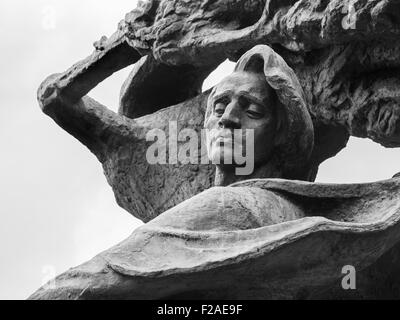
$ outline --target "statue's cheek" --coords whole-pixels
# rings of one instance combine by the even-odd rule
[[[268,123],[269,124],[263,124],[259,126],[254,129],[254,135],[255,143],[256,143],[261,140],[264,141],[269,141],[273,139],[275,135],[275,131],[274,126]]]
[[[206,121],[205,120],[205,125],[204,127],[209,130],[218,128],[218,124],[219,118],[215,117],[214,115],[210,115]]]

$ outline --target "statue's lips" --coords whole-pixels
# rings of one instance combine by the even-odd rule
[[[232,143],[233,141],[232,137],[218,137],[214,140],[218,143]]]
[[[212,144],[213,144],[218,147],[225,147],[223,148],[229,147],[233,148],[232,147],[237,144],[233,138],[233,136],[231,135],[219,135],[221,136],[217,136],[213,139],[212,140]]]
[[[215,146],[218,147],[230,148],[241,147],[244,143],[245,139],[241,136],[235,136],[233,132],[229,131],[230,132],[222,132],[224,131],[214,134],[216,135],[211,136],[210,142],[212,142],[210,144]]]
[[[211,143],[223,141],[226,142],[242,142],[242,135],[235,135],[233,131],[229,129],[225,129],[211,133],[211,140],[210,138]],[[240,140],[239,138],[240,136]]]

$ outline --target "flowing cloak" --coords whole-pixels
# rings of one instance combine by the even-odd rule
[[[197,298],[244,299],[295,298],[305,291],[328,286],[342,278],[343,267],[349,265],[360,271],[371,265],[400,241],[400,178],[375,183],[343,185],[322,184],[273,179],[244,181],[227,187],[213,188],[186,201],[139,228],[125,241],[99,255],[90,261],[61,275],[32,295],[30,299],[142,299]]]

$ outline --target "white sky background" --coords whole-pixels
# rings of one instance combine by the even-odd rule
[[[113,194],[104,177],[100,163],[87,149],[57,126],[51,119],[41,113],[36,100],[36,90],[44,78],[53,73],[64,71],[74,63],[88,56],[93,50],[92,43],[104,35],[111,35],[125,14],[135,7],[136,0],[101,1],[91,0],[0,0],[0,7],[0,163],[0,299],[24,299],[36,290],[49,275],[48,266],[52,266],[57,274],[84,262],[127,237],[141,223],[116,205]],[[318,181],[344,183],[375,181],[389,178],[400,171],[400,149],[385,149],[367,140],[352,139],[347,149],[321,166]],[[129,67],[108,79],[91,93],[94,98],[113,109],[117,110],[119,91],[122,83],[129,73]],[[204,87],[210,87],[232,71],[233,64],[228,63],[219,68],[207,81]],[[53,9],[55,14],[54,29],[46,17]]]

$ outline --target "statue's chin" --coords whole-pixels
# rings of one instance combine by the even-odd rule
[[[209,155],[211,161],[213,165],[232,166],[235,162],[235,156],[233,150],[230,148],[213,148],[212,152]]]
[[[216,180],[216,185],[228,185],[233,183],[237,181],[237,179],[242,180],[245,178],[248,178],[254,174],[255,170],[255,162],[254,155],[248,157],[247,155],[243,156],[241,147],[237,149],[226,147],[216,147],[210,150],[213,151],[209,155],[211,162],[219,168],[217,176],[220,176]]]

